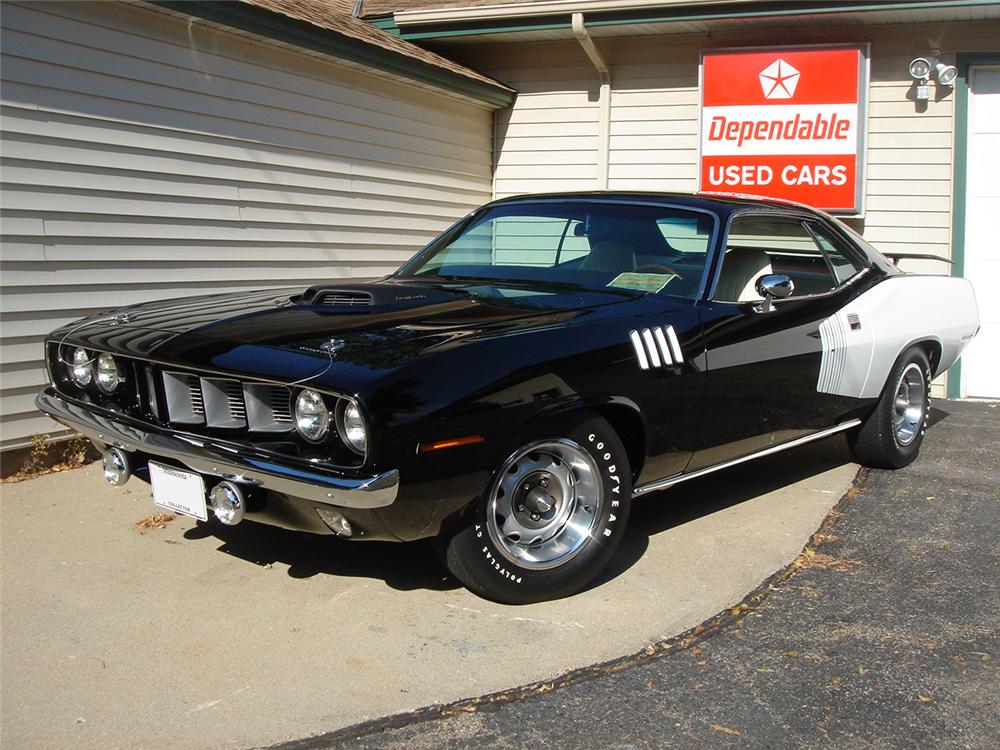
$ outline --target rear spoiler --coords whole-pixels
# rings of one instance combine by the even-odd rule
[[[898,266],[900,260],[933,260],[942,262],[951,265],[952,261],[941,256],[930,254],[908,253],[884,252],[882,254],[891,260],[893,264]]]

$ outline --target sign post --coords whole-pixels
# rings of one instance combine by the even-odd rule
[[[857,215],[863,213],[863,186],[868,74],[868,45],[719,50],[703,52],[701,66],[701,122],[699,179],[701,192],[739,193],[792,200],[840,214]]]

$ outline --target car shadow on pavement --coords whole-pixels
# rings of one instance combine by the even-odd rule
[[[261,566],[277,564],[287,565],[289,577],[302,579],[322,575],[380,579],[395,590],[453,590],[461,586],[445,569],[429,543],[351,542],[328,536],[319,536],[251,523],[230,527],[210,522],[199,524],[184,534],[190,540],[213,538],[221,542],[219,551]],[[606,568],[586,589],[596,588],[614,579],[635,565],[647,551],[651,537],[677,526],[745,502],[850,462],[851,458],[844,436],[839,435],[679,484],[670,489],[644,497],[634,503],[628,529],[621,546]],[[929,421],[933,424],[948,416],[947,412],[933,408]]]
[[[639,561],[648,549],[651,537],[694,520],[740,504],[845,464],[852,460],[844,437],[840,435],[763,458],[678,484],[672,488],[645,496],[634,502],[627,532],[620,548],[609,564],[587,589],[600,586],[622,574]]]
[[[451,590],[461,586],[438,561],[430,542],[399,543],[371,541],[352,542],[330,536],[298,532],[246,521],[234,527],[221,525],[215,522],[200,523],[183,535],[190,540],[213,538],[221,542],[218,551],[260,566],[284,564],[288,566],[288,574],[291,578],[304,579],[320,575],[381,579],[392,588],[403,591],[418,590]]]

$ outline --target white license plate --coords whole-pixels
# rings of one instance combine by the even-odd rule
[[[207,517],[207,507],[204,480],[200,475],[151,462],[148,465],[152,485],[154,502],[157,506],[206,521]]]

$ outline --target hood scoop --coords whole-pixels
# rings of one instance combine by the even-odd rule
[[[319,306],[342,307],[370,307],[373,303],[372,293],[353,290],[343,290],[329,289],[327,290],[317,290],[308,304]]]
[[[314,286],[306,290],[295,302],[300,305],[306,305],[330,311],[355,312],[369,312],[376,308],[382,310],[394,308],[408,308],[454,301],[462,296],[455,293],[414,285],[413,286],[395,283],[359,283],[354,284]]]

